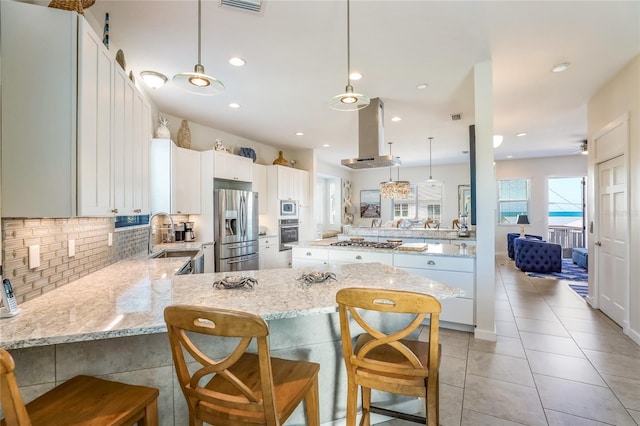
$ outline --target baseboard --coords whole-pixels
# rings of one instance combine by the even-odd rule
[[[495,329],[493,330],[483,330],[476,328],[474,332],[474,337],[477,339],[492,341],[496,341],[497,339],[497,334]]]
[[[640,332],[637,331],[630,328],[628,328],[628,334],[627,334],[636,344],[640,345]]]

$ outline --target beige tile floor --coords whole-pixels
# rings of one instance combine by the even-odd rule
[[[477,340],[469,333],[441,329],[443,356],[441,367],[440,423],[444,426],[519,425],[640,425],[640,347],[623,334],[620,327],[599,311],[591,309],[564,281],[528,277],[516,268],[511,260],[501,256],[496,259],[496,327],[498,336],[496,342]],[[407,426],[416,424],[395,419],[385,422],[385,426]]]

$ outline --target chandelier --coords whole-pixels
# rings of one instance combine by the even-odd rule
[[[400,181],[399,174],[399,165],[398,167],[398,180],[394,182],[391,175],[392,173],[392,167],[389,168],[389,174],[390,176],[389,181],[385,181],[380,183],[380,193],[382,198],[391,199],[405,199],[409,196],[410,192],[410,181]],[[391,154],[391,148],[392,142],[389,142],[390,149],[390,156]]]

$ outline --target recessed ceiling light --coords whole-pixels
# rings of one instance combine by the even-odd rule
[[[391,121],[396,122],[398,122],[402,120],[402,118],[397,116],[395,116],[391,118]]]
[[[557,73],[565,71],[571,64],[568,62],[564,62],[556,65],[552,68],[552,72]]]
[[[419,84],[415,87],[418,89],[426,89],[428,86],[428,84],[424,83],[420,84]]]
[[[527,132],[520,132],[516,134],[516,136],[520,137],[528,135],[527,134]]]
[[[230,102],[229,107],[232,108],[236,109],[240,107],[241,106],[237,103],[231,103]]]
[[[361,73],[357,72],[353,72],[349,75],[349,79],[355,81],[359,80],[363,78],[363,76]]]
[[[507,158],[510,159],[514,157],[512,155],[508,155]]]
[[[321,146],[326,147],[330,147],[330,145],[328,144],[324,144]]]
[[[243,59],[239,57],[233,57],[229,59],[229,63],[234,66],[239,67],[244,66],[246,63],[247,62]]]
[[[495,148],[499,147],[502,143],[504,138],[502,135],[494,135],[493,138],[493,147]]]
[[[302,132],[296,132],[295,135],[298,136],[302,136],[305,134]]]

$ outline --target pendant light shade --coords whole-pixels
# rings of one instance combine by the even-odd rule
[[[214,77],[206,75],[204,67],[201,63],[201,0],[198,0],[198,62],[195,66],[193,72],[187,72],[176,74],[173,78],[174,83],[179,87],[188,92],[195,94],[212,96],[222,93],[225,89],[223,83]]]
[[[332,109],[342,111],[354,111],[359,110],[368,106],[370,102],[370,98],[362,94],[355,93],[353,87],[350,83],[349,77],[351,73],[350,68],[350,0],[347,0],[347,84],[345,88],[345,92],[335,96],[329,100],[329,105]]]

